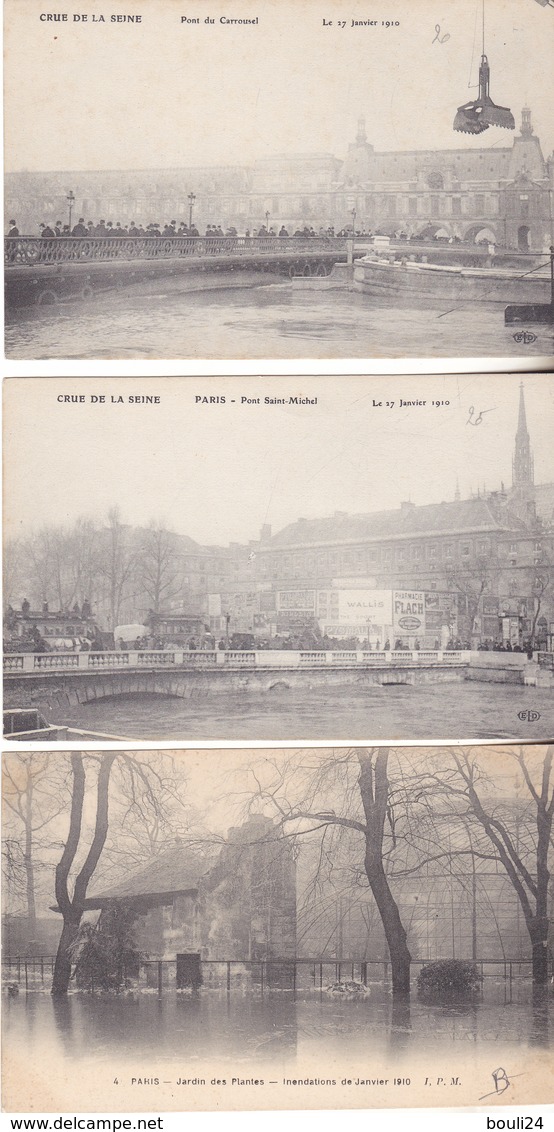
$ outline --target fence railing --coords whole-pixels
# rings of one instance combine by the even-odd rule
[[[323,989],[333,984],[352,981],[368,987],[371,983],[390,984],[391,966],[389,961],[355,958],[341,959],[321,957],[311,958],[286,958],[264,959],[199,959],[196,969],[201,976],[198,986],[230,992],[251,987],[261,991],[275,989],[298,992]],[[5,955],[2,960],[2,977],[4,985],[12,985],[19,990],[31,991],[46,988],[50,983],[54,970],[55,956],[37,956]],[[155,990],[159,994],[186,988],[188,984],[179,977],[179,962],[177,958],[144,960],[127,974],[140,989]],[[532,980],[532,964],[529,960],[507,959],[464,959],[475,964],[483,980],[499,980],[509,984]],[[436,959],[412,959],[411,967],[414,986],[418,972]],[[92,978],[88,981],[88,990],[100,989],[100,983]]]
[[[122,260],[157,260],[171,258],[204,258],[216,256],[248,256],[292,254],[300,253],[314,255],[331,252],[342,255],[346,250],[346,239],[338,237],[286,237],[272,236],[258,237],[236,236],[195,237],[178,235],[171,237],[80,237],[64,236],[52,238],[30,237],[5,237],[5,267],[20,265],[34,266],[44,264],[100,262]]]
[[[468,664],[472,655],[469,650],[402,650],[382,652],[366,650],[313,650],[309,651],[264,649],[256,650],[196,650],[175,649],[171,650],[142,650],[92,652],[24,653],[6,654],[2,660],[5,675],[16,674],[87,671],[112,671],[149,668],[170,669],[224,668],[228,669],[261,668],[285,668],[354,667],[358,668],[434,664],[459,666]]]

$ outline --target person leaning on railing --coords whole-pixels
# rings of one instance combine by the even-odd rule
[[[20,234],[19,229],[17,228],[15,219],[9,220],[10,228],[8,232],[8,237],[18,237]]]

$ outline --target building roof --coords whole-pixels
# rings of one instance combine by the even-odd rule
[[[535,485],[534,489],[537,513],[545,524],[552,525],[554,518],[554,483],[545,483],[547,484]]]
[[[196,890],[201,879],[212,866],[212,862],[202,857],[185,845],[179,845],[156,857],[147,864],[132,872],[119,882],[108,889],[91,894],[84,903],[87,910],[99,909],[115,901],[178,895]]]
[[[276,550],[301,546],[348,542],[352,543],[386,539],[435,535],[440,536],[507,529],[523,525],[509,512],[505,521],[501,522],[488,498],[473,499],[418,506],[411,504],[404,504],[398,509],[367,514],[357,514],[337,513],[333,516],[315,519],[300,519],[286,527],[272,538],[268,548]]]

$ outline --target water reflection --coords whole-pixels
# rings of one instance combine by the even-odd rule
[[[549,986],[534,986],[532,994],[533,1020],[533,1025],[529,1039],[531,1044],[540,1048],[548,1048],[549,1044],[549,1025],[550,1021],[549,1017],[550,995],[551,991]]]
[[[119,997],[73,994],[62,1000],[31,992],[8,1002],[4,1020],[6,1045],[38,1058],[45,1049],[73,1062],[88,1059],[108,1060],[116,1055],[130,1060],[199,1062],[215,1057],[221,1060],[274,1062],[276,1058],[289,1063],[303,1057],[318,1057],[337,1049],[343,1057],[378,1056],[385,1053],[432,1052],[451,1053],[467,1043],[498,1048],[500,1044],[547,1046],[551,1037],[548,988],[518,994],[521,999],[504,1005],[501,987],[490,990],[494,1001],[445,1006],[429,1005],[414,1001],[393,1002],[384,988],[372,988],[371,997],[347,1002],[322,991],[295,997],[291,991],[273,992],[262,996],[249,993],[202,992],[195,996],[168,993],[159,999],[156,994],[130,994]]]

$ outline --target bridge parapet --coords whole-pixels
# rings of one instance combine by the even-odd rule
[[[338,255],[346,253],[347,240],[340,237],[281,237],[277,236],[255,237],[238,236],[196,237],[185,236],[165,237],[63,237],[47,238],[25,236],[21,237],[4,237],[5,267],[48,265],[67,263],[85,264],[92,262],[174,259],[203,259],[216,256],[229,257],[271,256],[297,253],[319,255],[333,251]]]
[[[443,651],[439,650],[416,650],[388,651],[353,650],[335,651],[316,650],[306,651],[280,650],[206,650],[192,651],[175,649],[170,651],[159,650],[63,653],[30,653],[8,654],[3,657],[4,676],[45,675],[66,672],[110,672],[152,669],[172,669],[187,670],[223,668],[238,669],[296,668],[389,666],[396,667],[407,664],[443,664],[461,665],[468,664],[471,656],[470,650]]]

